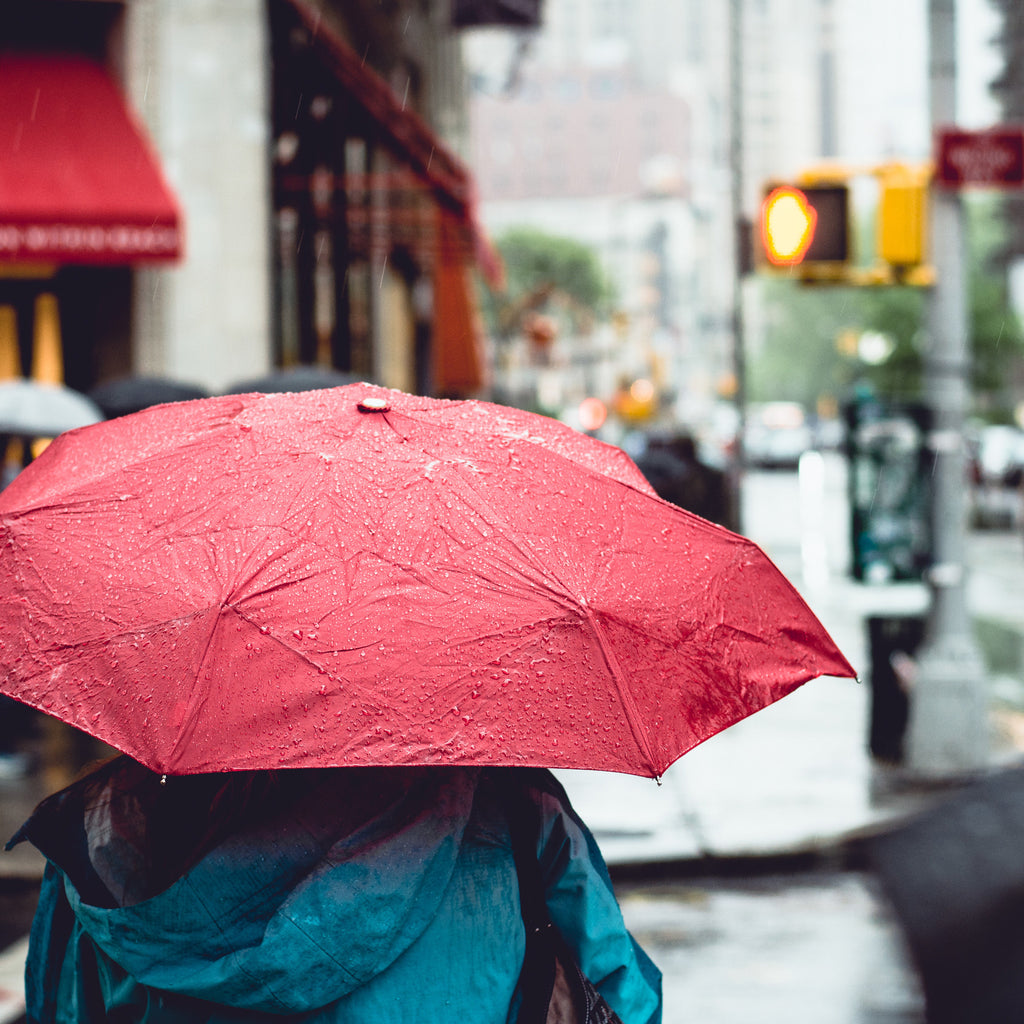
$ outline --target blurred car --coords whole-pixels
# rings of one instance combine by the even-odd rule
[[[982,486],[997,487],[1019,487],[1024,479],[1024,432],[1016,427],[1005,425],[989,425],[981,428],[971,446],[971,468],[974,481]]]
[[[971,482],[971,525],[981,529],[1012,529],[1018,527],[1024,519],[1022,504],[1022,487],[1024,483],[1024,431],[1009,425],[987,425],[968,432],[969,469]]]
[[[751,406],[748,412],[743,441],[745,459],[748,465],[768,469],[796,468],[800,458],[804,453],[814,447],[814,432],[801,405],[795,402],[778,401]]]

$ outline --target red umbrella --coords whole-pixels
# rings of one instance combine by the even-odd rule
[[[316,765],[485,764],[592,768],[658,776],[687,749],[818,675],[854,675],[849,665],[796,592],[755,544],[657,498],[618,451],[545,418],[481,403],[432,400],[358,384],[306,393],[222,397],[167,405],[63,435],[0,495],[0,691],[61,718],[165,774]]]

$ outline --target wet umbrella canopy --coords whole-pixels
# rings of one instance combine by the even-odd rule
[[[817,676],[854,674],[796,592],[754,544],[656,498],[621,453],[542,417],[481,403],[432,400],[360,384],[308,393],[222,397],[159,407],[62,436],[0,495],[0,691],[66,720],[163,773],[311,765],[495,764],[593,768],[657,775],[692,746]]]

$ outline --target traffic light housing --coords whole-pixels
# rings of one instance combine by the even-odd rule
[[[928,167],[891,164],[879,168],[877,175],[879,183],[879,197],[877,219],[877,254],[881,261],[899,270],[919,267],[926,262],[928,241],[927,236],[929,171]]]
[[[765,189],[760,209],[758,246],[759,262],[767,268],[805,268],[810,271],[841,272],[850,259],[851,242],[849,190],[845,181],[808,184],[772,183]]]
[[[791,182],[770,182],[764,187],[756,225],[746,233],[747,244],[740,248],[742,272],[749,272],[751,250],[755,270],[777,274],[783,272],[802,283],[839,284],[858,286],[902,285],[924,287],[935,284],[935,268],[929,264],[930,189],[933,170],[929,164],[892,162],[862,167],[828,164],[802,171]],[[874,251],[854,252],[852,181],[874,177],[877,197]],[[857,188],[861,207],[866,192]]]

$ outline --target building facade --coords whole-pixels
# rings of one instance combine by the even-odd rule
[[[600,390],[603,401],[633,380],[650,381],[658,389],[660,407],[671,418],[698,418],[715,398],[731,362],[732,237],[730,211],[727,26],[720,5],[553,1],[545,6],[545,26],[519,54],[500,54],[495,38],[471,38],[467,51],[472,70],[473,165],[478,176],[484,221],[495,238],[511,227],[529,225],[585,243],[599,255],[616,295],[615,331],[596,332],[592,339],[565,338],[560,344],[570,377]],[[563,385],[563,397],[570,407],[582,396]],[[487,78],[481,68],[496,68],[505,73]],[[549,395],[557,392],[553,385],[540,383]],[[581,360],[587,372],[573,372]],[[539,377],[553,376],[546,365]]]
[[[0,303],[16,307],[23,373],[30,373],[33,299],[45,294],[57,299],[66,383],[82,391],[116,375],[145,374],[188,380],[216,393],[275,367],[309,363],[404,389],[450,394],[473,393],[483,380],[467,271],[487,249],[474,221],[472,180],[459,154],[464,147],[466,122],[459,36],[451,24],[447,2],[395,3],[386,10],[371,0],[38,0],[7,6],[1,16],[0,74],[25,55],[44,56],[59,69],[42,87],[92,125],[106,123],[106,111],[81,105],[82,94],[64,95],[68,66],[88,60],[119,98],[119,116],[136,131],[136,147],[127,155],[110,151],[82,170],[80,138],[49,121],[38,169],[63,167],[71,184],[56,182],[32,215],[52,229],[82,215],[65,201],[87,176],[110,181],[110,194],[139,192],[138,163],[149,162],[160,194],[173,210],[173,245],[149,250],[42,252],[34,258],[2,248],[3,228],[16,226],[18,186],[0,170]],[[35,138],[33,93],[9,130],[11,137]],[[110,198],[99,188],[90,217],[111,219]]]

